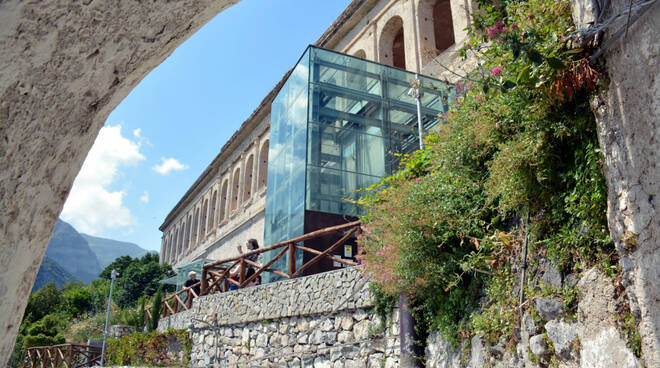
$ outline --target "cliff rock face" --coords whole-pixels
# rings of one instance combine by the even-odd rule
[[[656,2],[642,17],[628,28],[627,34],[609,47],[604,55],[610,84],[593,105],[598,124],[600,146],[605,156],[605,173],[608,186],[608,217],[611,236],[617,246],[626,275],[624,282],[631,301],[631,310],[641,317],[642,355],[648,367],[660,367],[660,144],[660,79],[658,73],[660,65],[660,7]],[[616,14],[630,6],[630,1],[613,0],[608,14]],[[605,36],[605,41],[617,30],[621,28],[625,31],[627,17],[623,17]]]
[[[67,283],[73,281],[77,281],[76,278],[49,257],[45,255],[37,274],[32,290],[33,293],[46,285],[50,282],[54,282],[58,288]]]
[[[75,277],[84,282],[87,283],[96,278],[102,270],[102,268],[95,254],[90,248],[87,241],[70,225],[62,220],[58,220],[46,251],[46,255],[56,262]]]
[[[56,221],[76,175],[97,134],[108,115],[143,77],[169,55],[174,49],[214,16],[239,0],[184,0],[160,2],[72,0],[31,2],[7,0],[0,2],[0,158],[0,252],[0,316],[0,366],[4,365],[10,354],[27,299]]]

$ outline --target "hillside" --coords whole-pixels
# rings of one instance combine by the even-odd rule
[[[144,249],[133,243],[119,241],[97,237],[81,233],[80,235],[86,240],[90,248],[98,260],[102,268],[105,268],[117,258],[126,255],[135,258],[140,257],[148,252]]]
[[[90,248],[86,240],[70,225],[62,220],[58,220],[46,251],[46,255],[75,277],[80,280],[87,283],[96,278],[102,270],[102,268],[95,254]]]
[[[69,282],[78,280],[77,278],[63,268],[56,262],[46,255],[43,259],[36,277],[32,290],[33,292],[38,290],[50,282],[54,282],[58,288]]]

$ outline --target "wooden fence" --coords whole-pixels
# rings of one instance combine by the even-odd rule
[[[194,289],[201,284],[201,281],[194,284],[189,287],[185,287],[164,299],[162,303],[160,316],[166,316],[177,313],[181,311],[190,309],[192,305],[192,300],[198,296]],[[151,310],[151,306],[146,306],[144,315],[145,325],[148,323],[147,321],[152,318]]]
[[[62,344],[60,345],[34,347],[26,349],[26,356],[23,367],[28,368],[34,368],[38,367],[43,368],[49,367],[53,368],[60,367],[73,368],[94,366],[100,364],[101,352],[101,346],[96,346],[76,344]]]
[[[331,253],[360,231],[360,221],[348,223],[319,230],[263,248],[234,257],[208,263],[203,266],[200,284],[200,295],[229,291],[232,284],[237,288],[243,288],[250,285],[266,271],[286,279],[291,279],[301,275],[307,269],[321,260],[326,259],[350,266],[357,266],[356,262],[338,257]],[[191,308],[193,298],[198,296],[192,289],[196,284],[179,291],[165,299],[161,311],[161,316],[168,316]],[[303,246],[299,243],[327,236],[333,234],[343,234],[341,238],[322,251]],[[270,251],[280,250],[275,256],[263,265],[249,259],[255,256]],[[281,258],[288,254],[287,273],[270,267]],[[296,263],[296,252],[311,254],[312,258],[301,264]],[[256,271],[248,277],[247,268],[252,268]],[[151,311],[147,308],[145,318],[151,318]],[[182,293],[186,293],[186,298],[181,298]]]

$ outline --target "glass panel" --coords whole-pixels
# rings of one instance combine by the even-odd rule
[[[305,209],[345,215],[359,215],[361,210],[349,200],[355,200],[362,194],[358,190],[372,185],[398,167],[399,159],[396,153],[410,153],[418,148],[417,101],[408,95],[411,81],[416,78],[415,74],[361,59],[310,46],[273,101],[271,109],[270,143],[266,207],[265,246],[301,235],[304,228]],[[437,117],[447,111],[454,96],[453,86],[422,76],[424,94],[421,100],[422,124],[425,131],[438,124]],[[286,259],[274,263],[274,268],[285,271]],[[270,253],[263,258],[267,261],[276,253]],[[273,280],[265,274],[264,281]]]
[[[304,228],[304,198],[305,194],[304,171],[306,160],[306,145],[308,90],[308,78],[309,72],[308,63],[309,55],[307,51],[303,56],[275,98],[271,108],[271,117],[268,171],[268,181],[266,205],[264,237],[266,246],[301,235]],[[273,264],[273,268],[282,270],[286,267],[287,261],[285,256]],[[276,250],[264,254],[264,262],[267,262],[280,251]],[[274,275],[264,272],[263,279],[264,283],[274,281]]]

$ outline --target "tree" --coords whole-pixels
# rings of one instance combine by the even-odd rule
[[[25,311],[25,320],[28,322],[38,321],[48,314],[55,312],[62,303],[62,293],[56,286],[54,282],[50,282],[36,292],[30,295]]]
[[[162,286],[160,286],[153,299],[152,304],[151,313],[151,317],[148,322],[149,322],[147,327],[149,331],[154,331],[157,329],[158,323],[160,317],[160,313],[162,306]]]
[[[25,336],[23,346],[26,348],[37,346],[45,346],[61,344],[65,343],[65,338],[60,333],[61,328],[62,328],[60,319],[56,316],[52,314],[48,314],[41,319],[30,326],[27,331],[27,336]]]
[[[71,282],[64,285],[62,289],[62,307],[71,317],[78,317],[84,313],[87,313],[91,311],[92,304],[90,292],[90,287],[84,285],[80,282]]]
[[[157,254],[149,253],[140,258],[131,259],[128,263],[121,262],[116,266],[123,267],[116,284],[116,304],[122,308],[131,306],[135,306],[140,296],[145,295],[153,295],[158,289],[160,285],[159,281],[169,277],[174,274],[170,266],[166,264],[162,265],[159,264],[159,259]]]

